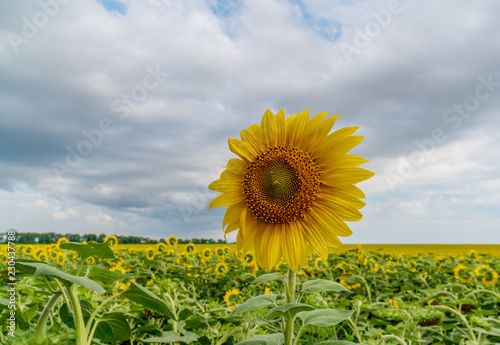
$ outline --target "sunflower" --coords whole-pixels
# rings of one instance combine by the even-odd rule
[[[167,242],[169,244],[172,246],[178,245],[177,244],[178,242],[177,237],[172,235],[173,236],[168,237]]]
[[[62,266],[63,266],[66,261],[66,256],[61,252],[59,252],[56,259],[56,262]]]
[[[498,280],[498,278],[499,274],[488,265],[480,265],[474,270],[474,274],[481,278],[481,280],[485,285],[486,286],[493,286]]]
[[[226,263],[221,263],[223,262],[219,263],[215,266],[215,272],[218,274],[223,274],[227,272],[228,270],[228,264]]]
[[[309,248],[326,261],[329,247],[336,247],[342,244],[336,236],[349,236],[353,233],[344,221],[359,221],[363,216],[358,210],[366,204],[358,199],[366,197],[355,184],[372,177],[374,173],[356,166],[368,162],[361,157],[345,154],[363,140],[363,136],[351,136],[359,127],[348,127],[329,134],[335,122],[341,115],[325,118],[327,113],[321,113],[309,119],[309,110],[285,118],[284,110],[275,115],[268,109],[264,115],[260,126],[256,124],[241,132],[241,139],[229,139],[229,149],[239,157],[230,159],[220,178],[209,185],[210,189],[221,193],[210,203],[209,208],[228,206],[222,222],[223,229],[226,234],[239,229],[237,236],[237,249],[246,252],[254,250],[258,264],[265,268],[272,268],[283,257],[292,271],[297,271],[299,265],[307,264]]]
[[[224,248],[220,247],[217,247],[215,251],[216,255],[220,258],[224,257],[225,253],[225,252]]]
[[[85,261],[86,263],[90,265],[91,264],[95,264],[95,261],[94,257],[90,256],[92,257],[88,257]]]
[[[166,249],[166,244],[162,242],[158,242],[156,246],[156,248],[157,252],[161,253],[165,251]]]
[[[28,256],[31,256],[33,254],[34,250],[33,246],[29,245],[27,245],[24,249],[24,254]]]
[[[474,276],[472,271],[464,265],[460,264],[456,266],[454,270],[454,274],[455,278],[459,280],[463,283],[471,283],[473,280]]]
[[[106,237],[105,236],[104,243],[108,243],[111,249],[116,249],[118,245],[119,241],[116,235],[111,235]]]
[[[196,248],[194,244],[192,243],[188,243],[185,248],[185,251],[190,254],[195,252]]]
[[[152,260],[155,258],[156,252],[156,248],[152,247],[150,247],[146,249],[146,255],[147,259],[151,261]]]
[[[65,237],[61,237],[57,242],[56,244],[58,248],[60,248],[60,244],[62,243],[69,242],[69,240]]]
[[[233,309],[236,305],[237,303],[241,302],[242,299],[240,295],[241,293],[239,289],[236,288],[231,290],[226,291],[225,295],[224,295],[223,299],[227,304],[230,309]]]
[[[340,280],[340,284],[350,290],[361,288],[361,284],[359,282],[353,281],[353,278],[349,277],[350,276],[346,277],[343,276],[338,279]]]
[[[203,251],[203,258],[206,259],[210,259],[211,255],[212,255],[212,251],[208,248],[205,248]]]
[[[268,294],[272,294],[273,292],[270,288],[266,286],[264,291],[264,295]]]

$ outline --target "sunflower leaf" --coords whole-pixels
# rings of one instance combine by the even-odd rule
[[[278,272],[273,272],[275,273],[271,273],[265,274],[256,278],[253,282],[254,283],[266,282],[278,280],[284,278],[284,276],[282,273]]]
[[[232,312],[232,314],[236,314],[245,312],[258,310],[266,307],[271,304],[275,303],[277,295],[275,294],[268,294],[266,295],[262,295],[254,297],[244,302],[236,307]]]
[[[100,340],[108,342],[119,341],[125,341],[131,338],[131,330],[126,318],[124,317],[123,313],[115,312],[106,314],[99,322],[95,332],[94,337]]]
[[[108,243],[96,243],[92,242],[84,244],[71,242],[64,242],[60,244],[60,249],[72,250],[78,252],[83,260],[85,260],[89,257],[111,259],[115,259],[115,256]]]
[[[36,269],[32,278],[36,278],[40,276],[49,276],[58,277],[68,282],[83,286],[89,289],[100,293],[104,293],[105,289],[95,281],[86,277],[81,277],[69,274],[65,272],[59,270],[45,263],[29,262],[17,262],[17,264],[33,267]]]
[[[303,311],[298,313],[297,316],[299,318],[303,321],[304,326],[307,325],[312,325],[320,327],[326,327],[334,325],[339,323],[348,318],[352,315],[354,311],[346,311],[338,309],[318,309],[310,311]]]
[[[313,310],[316,308],[308,304],[300,303],[285,303],[287,304],[280,305],[274,308],[265,316],[267,320],[274,319],[278,317],[282,317],[286,318],[290,320],[296,315],[300,312]]]
[[[156,295],[145,288],[131,280],[131,287],[122,294],[122,296],[136,303],[137,303],[150,310],[156,312],[161,315],[166,315],[172,319],[177,320],[177,318],[174,314],[170,307],[166,302]]]
[[[273,334],[256,335],[248,339],[238,343],[235,345],[280,345],[284,344],[284,337],[282,333],[275,333]]]
[[[322,279],[316,279],[318,280],[313,280],[305,282],[302,286],[303,293],[312,293],[332,291],[337,292],[342,291],[351,293],[348,289],[339,283],[333,281]]]

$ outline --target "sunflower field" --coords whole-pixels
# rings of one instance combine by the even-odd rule
[[[282,261],[269,271],[259,268],[252,253],[243,255],[230,246],[213,246],[177,245],[174,237],[169,238],[169,243],[130,246],[123,250],[112,235],[106,243],[72,243],[62,240],[52,245],[24,245],[17,248],[15,271],[16,327],[15,338],[8,336],[9,298],[6,246],[1,247],[2,285],[0,304],[2,327],[0,343],[11,344],[282,344],[280,320],[288,314],[301,321],[296,323],[297,344],[500,344],[500,292],[498,279],[500,257],[489,254],[479,254],[474,251],[459,255],[434,255],[428,252],[409,255],[388,254],[381,250],[366,252],[361,245],[342,253],[331,254],[326,262],[312,253],[307,266],[299,268],[297,278],[298,303],[283,305],[284,295],[283,287],[287,266]]]

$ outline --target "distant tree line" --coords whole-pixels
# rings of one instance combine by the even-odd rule
[[[83,235],[66,233],[68,234],[59,234],[52,232],[47,233],[25,232],[18,232],[12,228],[10,231],[16,231],[16,244],[45,244],[56,243],[60,238],[65,237],[71,242],[95,241],[96,242],[102,243],[107,236],[104,234],[87,234]],[[155,244],[159,242],[167,243],[167,239],[163,238],[158,240],[140,236],[122,236],[116,235],[120,244]],[[210,239],[203,239],[193,238],[191,239],[178,239],[178,243],[183,244],[189,243],[191,242],[195,244],[226,244],[227,240],[217,239],[218,240]],[[7,232],[4,232],[0,237],[0,243],[7,244]]]

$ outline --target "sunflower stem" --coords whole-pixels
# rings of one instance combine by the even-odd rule
[[[286,297],[286,303],[293,303],[295,297],[296,277],[296,273],[289,268],[288,269],[287,278],[287,282],[285,287]],[[284,335],[285,341],[285,345],[293,345],[293,334],[295,317],[290,319],[285,319]]]

